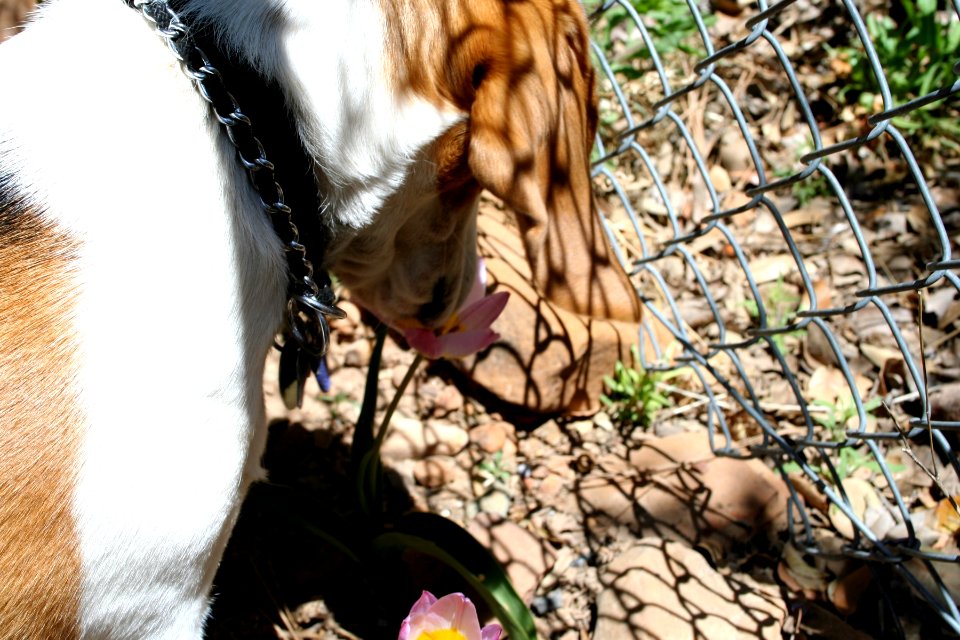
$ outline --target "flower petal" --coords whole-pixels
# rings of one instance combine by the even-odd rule
[[[419,352],[429,359],[436,359],[442,356],[442,347],[441,340],[444,336],[438,337],[433,330],[420,328],[413,328],[405,331],[404,336],[411,348]]]
[[[484,328],[489,328],[496,319],[502,312],[506,305],[510,292],[501,291],[485,297],[466,308],[459,314],[460,326],[466,331]]]
[[[487,328],[481,330],[456,332],[437,337],[439,356],[431,356],[418,348],[425,356],[433,358],[439,357],[446,358],[461,358],[478,352],[486,348],[498,340],[501,335]]]
[[[430,608],[437,602],[437,598],[430,592],[424,590],[419,598],[411,608],[410,612],[407,617],[403,620],[397,640],[415,640],[419,635],[419,631],[416,635],[412,633],[414,629],[420,627],[426,614],[428,613]]]
[[[499,640],[500,636],[502,633],[502,627],[496,623],[484,626],[481,630],[481,640]]]
[[[460,593],[453,593],[442,597],[431,607],[430,613],[448,622],[447,628],[453,628],[461,632],[466,640],[481,640],[481,631],[475,607],[469,598]]]
[[[431,592],[424,590],[419,598],[410,609],[410,614],[420,613],[428,611],[438,600]]]
[[[460,308],[462,309],[468,307],[482,299],[486,295],[487,275],[485,263],[483,257],[477,257],[477,271],[474,278],[472,286]]]

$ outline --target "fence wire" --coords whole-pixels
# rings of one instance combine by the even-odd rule
[[[897,68],[878,54],[877,27],[890,16],[871,16],[930,4],[905,0],[862,9],[853,0],[757,2],[674,0],[609,0],[585,3],[593,25],[595,58],[601,73],[601,127],[596,143],[594,174],[608,232],[623,264],[633,275],[646,310],[641,333],[641,364],[647,371],[688,370],[696,382],[698,420],[706,425],[717,455],[771,458],[788,483],[789,540],[803,555],[843,557],[866,563],[888,595],[905,583],[940,616],[946,627],[960,634],[960,614],[943,575],[959,560],[955,544],[936,544],[920,521],[906,480],[891,455],[907,455],[930,472],[934,498],[950,500],[960,489],[958,460],[953,450],[960,422],[931,418],[930,389],[958,380],[958,371],[927,366],[939,353],[957,353],[957,317],[946,324],[937,340],[924,342],[923,300],[960,297],[960,260],[954,257],[956,221],[950,235],[941,206],[956,218],[957,201],[944,205],[933,189],[955,173],[956,146],[929,142],[942,137],[924,117],[932,105],[948,106],[952,118],[960,85],[960,52],[954,51],[946,82],[898,102],[890,81],[925,72],[921,60],[901,60]],[[909,225],[922,239],[875,260],[880,240],[901,242],[876,227],[877,209],[908,210]],[[896,179],[888,192],[873,193],[869,175],[852,170],[878,154]],[[810,386],[817,369],[833,372],[836,395],[832,403],[810,397]],[[835,104],[825,106],[823,79],[808,72],[813,56],[825,70],[837,69]],[[856,494],[855,468],[868,468],[882,506],[863,508],[875,499]],[[934,23],[946,33],[960,17],[960,0],[940,4]],[[852,58],[872,90],[844,91],[856,78]],[[819,514],[809,505],[810,485],[829,501]],[[716,169],[731,148],[738,171]],[[880,340],[866,341],[850,329],[867,325]],[[811,36],[814,26],[829,29],[829,44]],[[791,286],[798,291],[786,314],[781,303]],[[838,246],[856,261],[835,265]],[[824,512],[837,535],[823,537]],[[817,358],[807,357],[814,337],[819,346]],[[815,192],[818,209],[801,196]],[[896,627],[894,596],[886,597]],[[894,37],[907,38],[907,29],[898,29]]]

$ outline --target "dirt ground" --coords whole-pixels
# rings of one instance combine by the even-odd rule
[[[862,567],[842,559],[829,566],[784,551],[787,493],[784,482],[762,462],[714,457],[701,424],[666,412],[647,429],[621,429],[605,411],[590,419],[568,420],[505,414],[461,394],[457,373],[442,361],[421,369],[401,402],[384,447],[388,490],[385,523],[408,511],[429,511],[459,523],[494,552],[535,614],[538,632],[542,638],[616,640],[620,638],[743,637],[852,638],[885,636],[875,578]],[[286,412],[276,390],[276,357],[268,362],[266,385],[271,428],[266,463],[271,483],[252,490],[216,580],[214,606],[207,638],[361,638],[372,640],[394,638],[407,609],[423,588],[438,593],[470,590],[451,572],[416,552],[388,558],[368,554],[369,525],[357,512],[349,479],[349,449],[371,351],[373,330],[360,320],[360,311],[347,302],[348,318],[337,323],[330,359],[332,389],[324,394],[311,382],[303,409]],[[388,339],[379,378],[379,407],[385,408],[414,357]],[[902,623],[923,637],[939,637],[939,626],[903,586],[901,600]]]

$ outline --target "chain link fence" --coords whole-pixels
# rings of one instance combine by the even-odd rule
[[[880,587],[891,630],[907,636],[899,621],[900,596],[906,588],[937,612],[945,627],[960,634],[960,613],[954,599],[958,556],[955,540],[960,467],[955,452],[957,428],[960,261],[953,256],[958,244],[958,93],[960,89],[960,3],[899,0],[894,2],[786,0],[774,4],[728,0],[611,0],[585,3],[592,22],[595,58],[601,73],[601,125],[596,144],[594,174],[607,229],[645,304],[640,363],[648,373],[683,370],[692,384],[667,386],[679,400],[673,416],[685,415],[707,426],[716,454],[771,459],[789,485],[789,543],[816,568],[834,558],[866,566]]]

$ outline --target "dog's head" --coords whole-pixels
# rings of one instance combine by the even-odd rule
[[[540,294],[566,309],[591,316],[635,320],[639,312],[634,291],[610,250],[592,203],[588,158],[597,120],[585,19],[577,0],[379,0],[372,16],[357,8],[340,10],[343,33],[368,33],[363,41],[327,43],[340,63],[333,77],[319,78],[310,63],[309,23],[289,38],[288,53],[302,87],[300,106],[304,138],[318,162],[318,176],[337,224],[329,265],[355,296],[392,324],[440,325],[467,295],[475,273],[477,201],[482,190],[487,188],[515,212]],[[366,28],[352,28],[349,22],[367,20]],[[288,4],[313,4],[308,0],[290,0]]]

